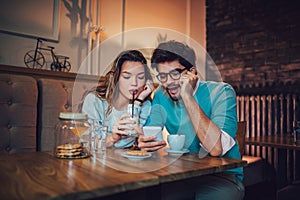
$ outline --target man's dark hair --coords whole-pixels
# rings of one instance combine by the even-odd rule
[[[165,62],[170,62],[178,60],[180,64],[189,70],[191,67],[195,66],[195,54],[194,50],[187,45],[183,44],[183,43],[172,40],[167,42],[161,43],[158,46],[154,51],[151,58],[151,64],[152,68],[157,70],[157,64]]]

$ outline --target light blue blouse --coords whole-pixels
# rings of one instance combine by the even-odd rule
[[[104,99],[99,98],[93,93],[89,93],[85,98],[82,109],[82,112],[87,114],[89,119],[103,120],[107,120],[109,124],[108,125],[108,134],[111,134],[114,123],[124,114],[127,113],[127,109],[123,110],[117,110],[116,108],[112,107],[112,109],[111,113],[107,116],[106,117],[106,112],[108,108],[108,104],[106,100]],[[141,107],[136,105],[140,114],[139,121],[140,127],[144,126],[149,115],[151,110],[151,102],[147,100],[147,101],[143,102],[143,104]],[[131,146],[134,142],[134,138],[130,137],[125,137],[113,145],[118,148],[126,148]]]

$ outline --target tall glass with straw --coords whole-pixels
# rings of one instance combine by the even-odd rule
[[[137,126],[139,126],[139,110],[137,106],[135,106],[134,101],[135,98],[134,97],[135,93],[132,94],[132,99],[130,103],[129,102],[127,111],[130,115],[131,120],[135,121],[135,124],[133,124],[133,128]],[[134,129],[128,132],[128,136],[135,137],[134,148],[135,149],[139,149],[138,146],[138,135]]]

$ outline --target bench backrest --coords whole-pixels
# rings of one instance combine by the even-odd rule
[[[39,95],[38,111],[39,109],[38,122],[38,151],[46,151],[53,150],[54,146],[55,137],[55,127],[59,120],[58,116],[60,112],[78,112],[78,105],[82,99],[83,95],[85,91],[89,90],[97,84],[95,82],[73,81],[60,80],[44,79],[38,79]]]
[[[6,74],[0,74],[0,153],[5,153],[28,152],[36,151],[36,129],[37,109],[38,91],[36,81],[35,79],[29,76],[16,75]]]

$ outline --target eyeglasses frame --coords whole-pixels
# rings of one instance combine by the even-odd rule
[[[168,78],[168,76],[174,80],[179,80],[181,76],[181,73],[186,70],[187,70],[186,68],[180,69],[182,68],[176,68],[172,70],[168,73],[160,73],[156,75],[156,78],[162,83],[167,82]],[[175,71],[179,72],[180,75],[178,79],[174,79],[171,74],[173,72]],[[159,77],[160,77],[161,74],[165,74],[166,75],[166,79],[165,81],[161,81]]]

